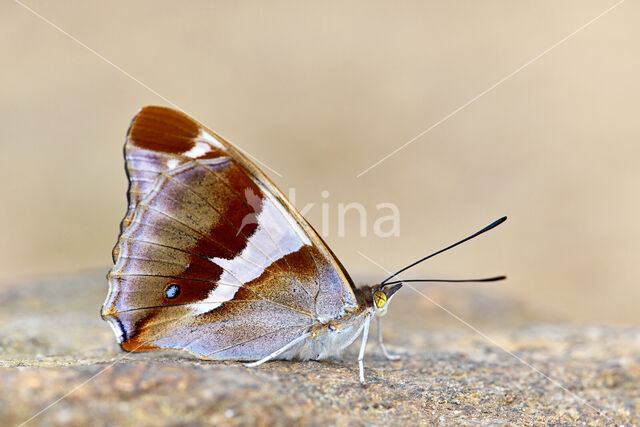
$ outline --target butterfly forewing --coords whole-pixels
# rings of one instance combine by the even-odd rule
[[[141,351],[159,348],[178,348],[190,351],[202,357],[256,359],[269,354],[299,336],[314,323],[338,318],[357,306],[350,278],[319,236],[275,186],[254,164],[227,142],[184,114],[164,107],[146,107],[133,119],[125,147],[126,168],[129,179],[128,211],[121,225],[121,234],[114,250],[114,266],[109,274],[109,293],[102,309],[103,316],[109,321],[125,350]]]

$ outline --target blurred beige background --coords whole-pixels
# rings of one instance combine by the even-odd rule
[[[25,4],[279,173],[267,172],[285,192],[295,187],[297,206],[315,203],[306,218],[320,229],[322,203],[328,203],[330,228],[326,239],[357,281],[385,274],[358,254],[357,250],[393,270],[470,233],[505,214],[510,219],[497,230],[415,269],[404,277],[475,277],[507,273],[509,281],[487,287],[487,292],[507,293],[569,321],[640,323],[640,197],[640,120],[639,3],[626,1],[358,179],[356,175],[614,5],[616,1],[366,2],[186,2],[50,2],[29,0]],[[13,1],[1,3],[0,33],[1,185],[0,286],[15,286],[30,278],[107,267],[125,207],[126,182],[121,151],[129,121],[141,105],[168,103]],[[377,203],[396,203],[401,213],[400,237],[383,239],[372,233]],[[359,201],[368,211],[368,236],[360,237],[357,215],[348,216],[346,236],[337,235],[337,204]]]

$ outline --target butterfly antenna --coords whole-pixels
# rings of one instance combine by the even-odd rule
[[[505,280],[507,277],[503,275],[494,277],[478,279],[414,279],[398,280],[386,283],[383,285],[387,286],[404,283],[439,283],[444,282],[449,283],[453,282],[454,283],[491,282]]]
[[[490,230],[494,228],[504,222],[508,217],[504,216],[477,232],[447,247],[429,255],[399,270],[381,282],[381,286],[385,284],[391,279],[395,277],[399,274],[409,269],[422,262],[439,254],[453,248]]]

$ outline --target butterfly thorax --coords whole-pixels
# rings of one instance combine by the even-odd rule
[[[377,289],[378,285],[374,285],[372,286],[368,285],[364,285],[355,289],[354,293],[355,293],[358,304],[359,307],[366,308],[373,308],[373,292]]]

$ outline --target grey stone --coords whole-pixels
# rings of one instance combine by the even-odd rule
[[[399,362],[387,362],[378,350],[373,329],[365,360],[367,387],[358,383],[355,343],[339,360],[302,362],[274,361],[251,370],[236,362],[211,362],[196,360],[180,352],[131,354],[121,352],[108,325],[100,319],[99,310],[107,289],[104,274],[81,274],[11,287],[0,292],[0,425],[15,425],[30,420],[31,425],[242,425],[247,424],[270,425],[405,425],[428,424],[459,425],[508,424],[603,425],[640,423],[640,329],[632,327],[597,325],[566,325],[549,315],[481,288],[449,289],[425,288],[421,291],[478,330],[480,334],[461,323],[439,308],[405,288],[393,301],[384,325],[387,348],[403,356]]]

